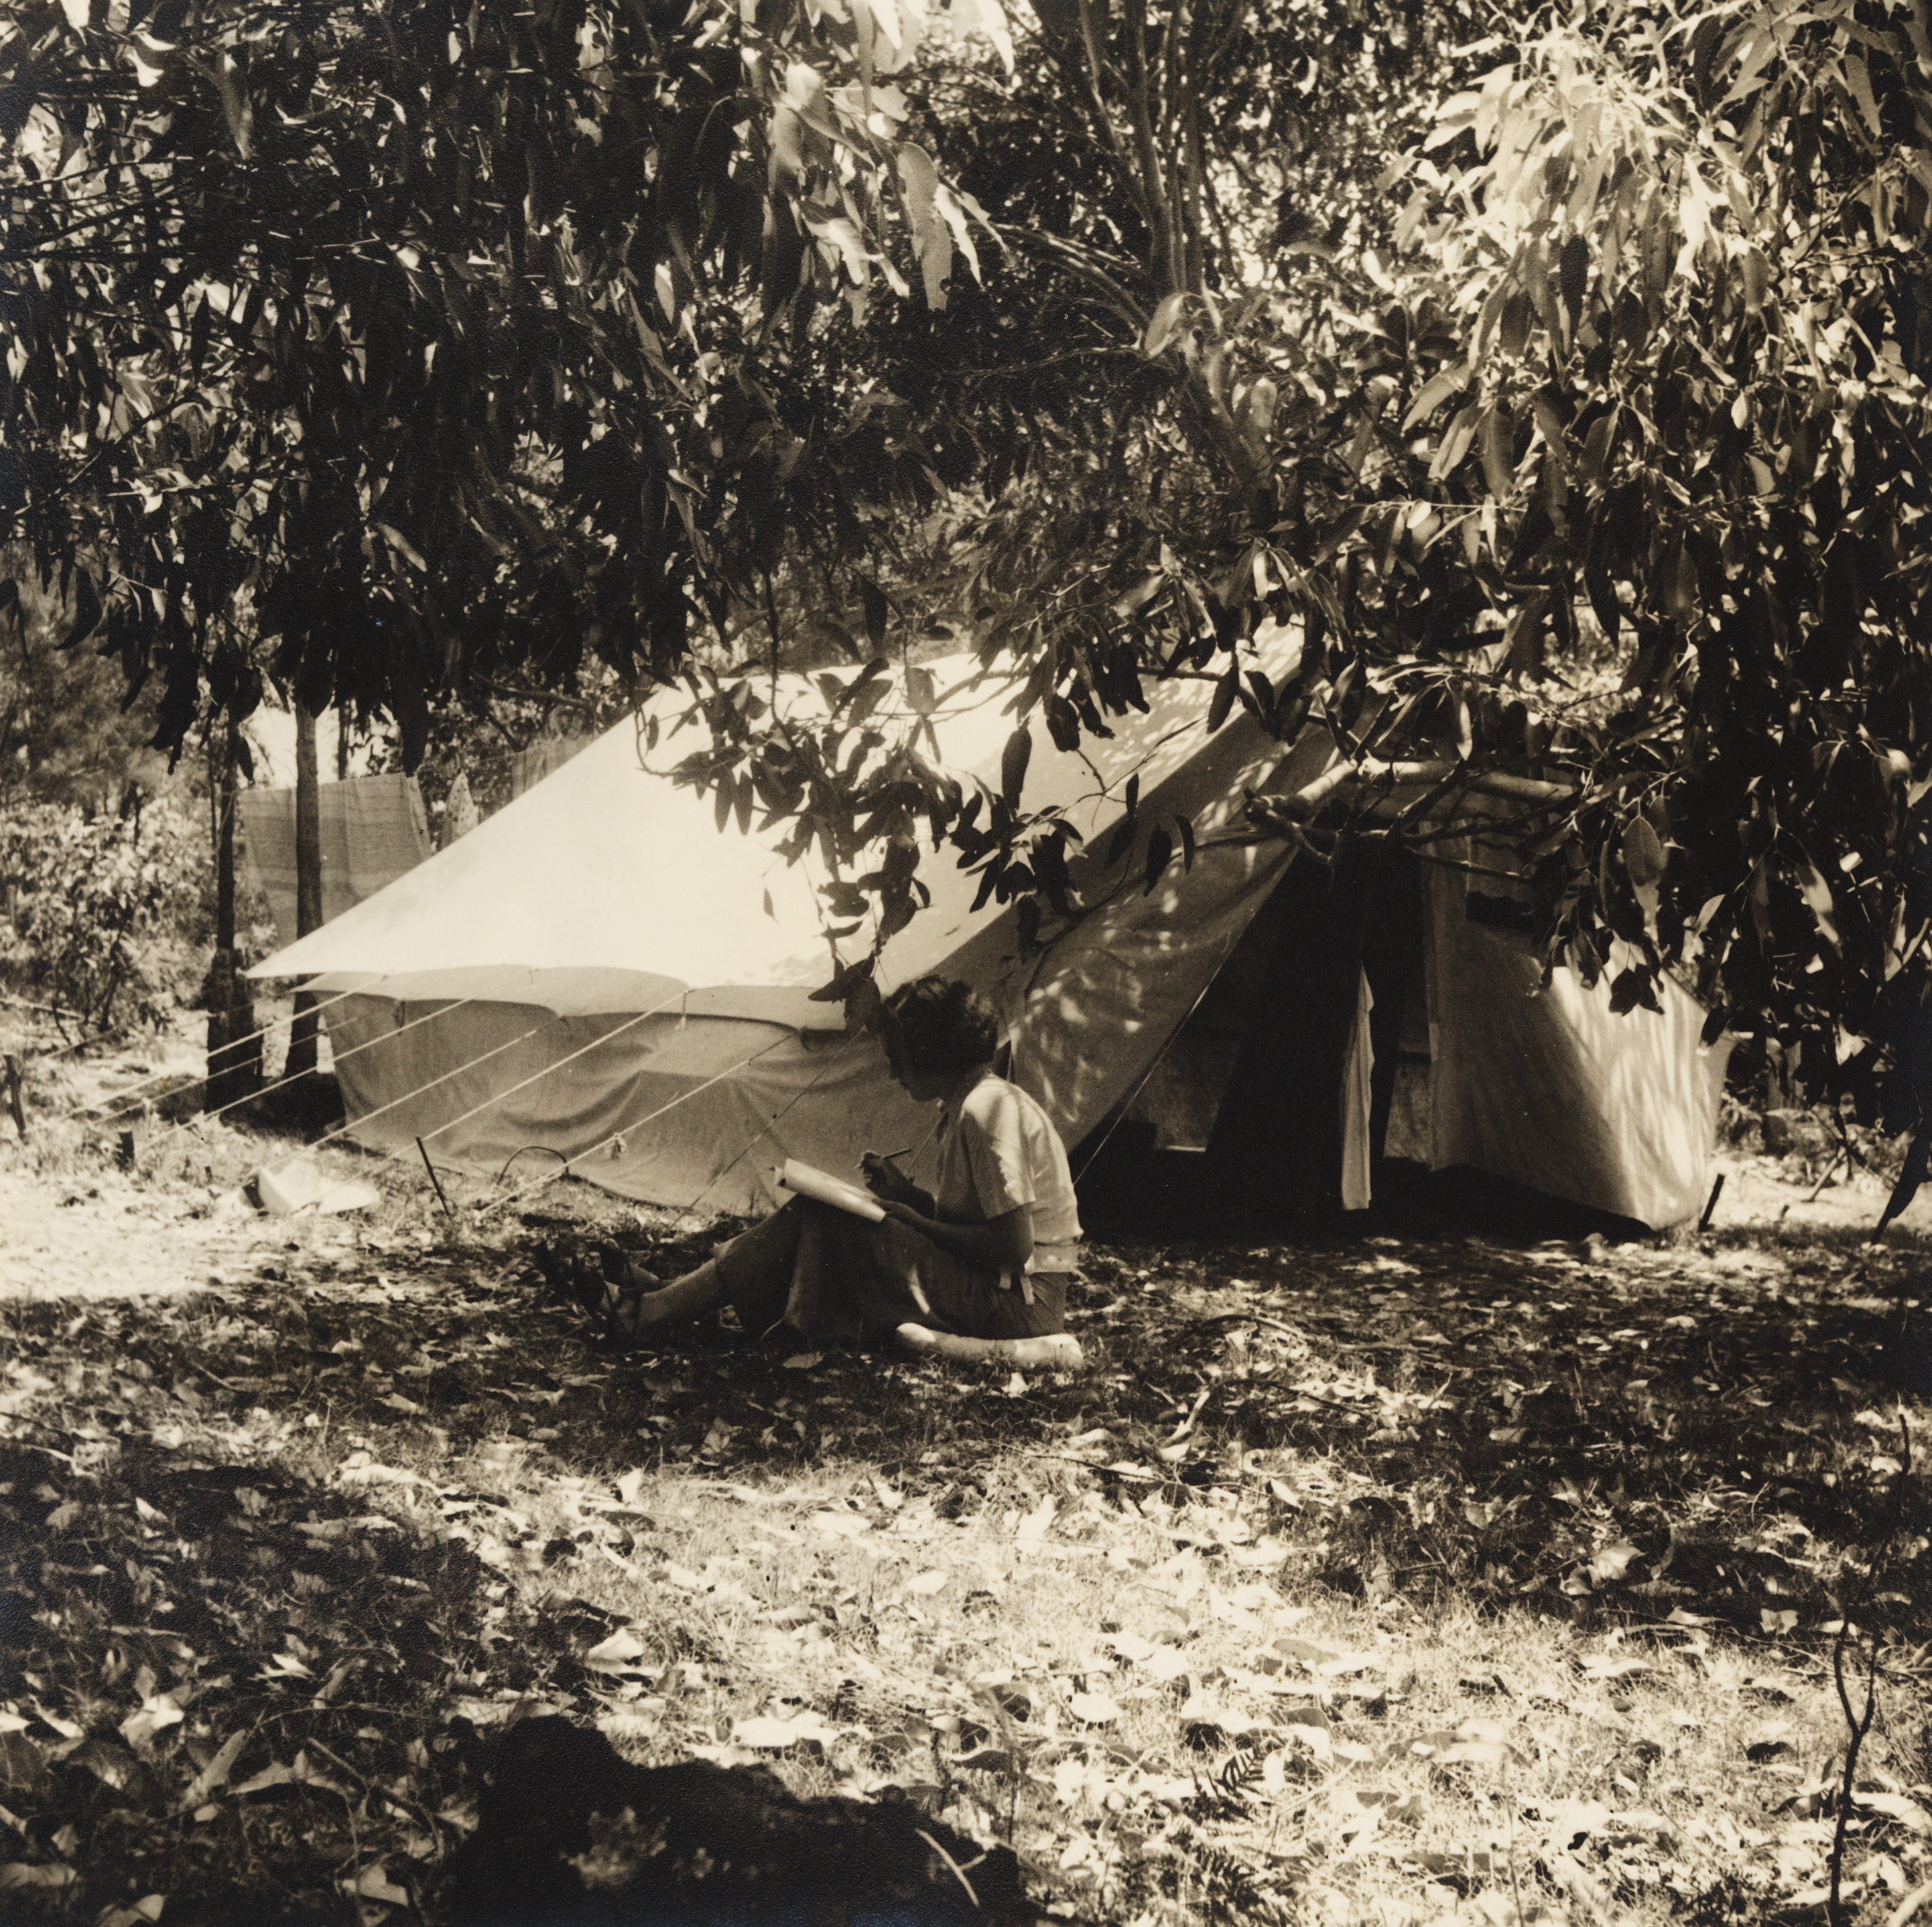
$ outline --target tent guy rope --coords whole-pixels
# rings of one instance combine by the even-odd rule
[[[315,1140],[310,1149],[318,1148],[345,1137],[370,1120],[410,1102],[436,1086],[460,1075],[493,1056],[507,1050],[564,1020],[554,1015],[542,1022],[460,1064],[393,1099],[361,1115]],[[514,1085],[486,1100],[469,1111],[423,1134],[426,1137],[433,1137],[469,1117],[472,1116],[525,1086],[584,1053],[580,1050]],[[632,1023],[640,1022],[655,1011],[648,1011],[632,1020]],[[614,1032],[607,1035],[614,1035],[619,1033]]]
[[[632,1120],[578,1154],[574,1162],[592,1156],[598,1151],[655,1121],[774,1050],[786,1041],[782,1036],[642,1117]],[[562,1171],[550,1173],[481,1208],[479,1217],[493,1213],[531,1192],[543,1188],[568,1170],[568,1162]]]
[[[144,1098],[130,1104],[122,1102],[133,1093],[157,1083],[164,1083],[177,1074],[164,1071],[141,1080],[117,1095],[116,1107],[92,1119],[83,1107],[63,1114],[63,1121],[70,1119],[107,1123],[140,1112],[149,1100]],[[272,1019],[253,1031],[232,1039],[222,1047],[230,1051],[244,1044],[266,1037],[279,1020]],[[347,997],[361,993],[365,985],[342,992],[311,1008],[317,1016]],[[245,1103],[280,1086],[279,1083],[251,1093],[250,1098],[236,1101]],[[202,1115],[213,1117],[235,1106],[230,1104]]]
[[[170,1128],[176,1133],[210,1119],[218,1119],[227,1112],[256,1102],[276,1091],[303,1081],[310,1074],[305,1071],[299,1071],[284,1077],[242,1097],[232,1100],[214,1110],[197,1113],[190,1118],[176,1122]],[[463,1006],[471,1000],[462,999],[440,1007],[396,1028],[382,1037],[373,1038],[340,1052],[332,1052],[332,1062],[338,1064],[378,1043],[386,1042],[421,1023],[425,1023]],[[132,1112],[123,1110],[99,1121],[112,1121],[114,1117],[130,1115]],[[536,1034],[534,1029],[525,1035]],[[397,1100],[398,1102],[406,1101],[406,1098]],[[344,995],[356,994],[352,991]],[[137,1106],[133,1109],[138,1110],[142,1107]]]
[[[681,992],[677,995],[636,1014],[609,1031],[503,1090],[496,1093],[463,1113],[422,1134],[431,1139],[502,1102],[508,1098],[549,1076],[556,1071],[596,1050],[672,1005],[682,1002],[685,993]],[[345,1125],[340,1131],[330,1135],[340,1136],[353,1126]],[[366,1120],[366,1116],[379,1114],[373,1112],[356,1121],[359,1123]],[[559,1018],[552,1018],[551,1022],[562,1021]]]
[[[674,1227],[696,1212],[703,1201],[736,1169],[759,1141],[770,1134],[776,1125],[802,1100],[813,1093],[842,1054],[860,1041],[857,1037],[848,1035],[832,1050],[812,1079],[793,1095],[780,1109],[762,1122],[727,1164],[721,1167],[688,1202],[678,1207],[672,1222]],[[937,1134],[938,1124],[936,1118],[924,1137],[908,1149],[913,1155],[923,1150]]]
[[[828,1071],[856,1040],[848,1035],[830,1051],[812,1079],[770,1117],[763,1121],[730,1161],[717,1171],[688,1202],[678,1207],[674,1227],[696,1212],[701,1203],[746,1158],[754,1148],[801,1100],[816,1090]]]

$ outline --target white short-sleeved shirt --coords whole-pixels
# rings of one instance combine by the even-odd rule
[[[958,1220],[989,1221],[1024,1204],[1031,1209],[1034,1252],[1028,1269],[1044,1271],[1076,1269],[1082,1230],[1066,1153],[1058,1132],[1036,1101],[1023,1089],[988,1071],[968,1088],[948,1098],[942,1107],[936,1202],[941,1217]]]

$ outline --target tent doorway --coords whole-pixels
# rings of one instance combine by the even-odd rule
[[[1364,1162],[1371,1182],[1382,1160],[1405,1014],[1412,996],[1422,1010],[1424,924],[1419,863],[1400,852],[1354,852],[1328,868],[1300,861],[1292,865],[1258,919],[1260,986],[1247,1002],[1246,1044],[1235,1059],[1206,1152],[1217,1215],[1226,1221],[1272,1224],[1329,1221],[1355,1201],[1344,1190],[1350,1138],[1345,1100],[1365,1002],[1371,1071]]]
[[[1457,982],[1497,967],[1492,913],[1472,919],[1460,889],[1447,892],[1418,857],[1385,846],[1348,851],[1330,867],[1300,860],[1292,865],[1143,1084],[1073,1153],[1084,1215],[1093,1231],[1118,1234],[1292,1236],[1348,1227],[1416,1232],[1454,1227],[1507,1236],[1637,1236],[1641,1221],[1459,1163],[1432,1169],[1437,1027],[1431,1023],[1432,970],[1446,943],[1458,960]],[[1549,1068],[1537,1053],[1496,1051],[1497,1074],[1533,1078]],[[1520,985],[1493,992],[1520,1004]]]
[[[1084,1211],[1096,1225],[1258,1232],[1332,1224],[1345,1210],[1345,1176],[1352,1151],[1361,1158],[1371,1186],[1377,1187],[1404,1049],[1428,1056],[1424,979],[1425,910],[1419,862],[1406,852],[1358,847],[1329,866],[1302,861],[1292,865],[1143,1084],[1074,1154]],[[1367,1142],[1354,1146],[1342,1094],[1363,1050],[1362,1026],[1372,1062],[1364,1119],[1358,1091],[1352,1101]]]

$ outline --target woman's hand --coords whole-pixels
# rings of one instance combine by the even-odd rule
[[[909,1206],[929,1215],[933,1203],[928,1194],[910,1181],[889,1157],[868,1152],[861,1155],[860,1164],[868,1188],[884,1203]]]

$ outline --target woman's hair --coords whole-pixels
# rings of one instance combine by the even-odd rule
[[[886,1034],[909,1068],[937,1074],[959,1074],[992,1059],[998,1045],[998,1023],[989,1003],[967,982],[931,975],[907,983],[885,1000]]]

